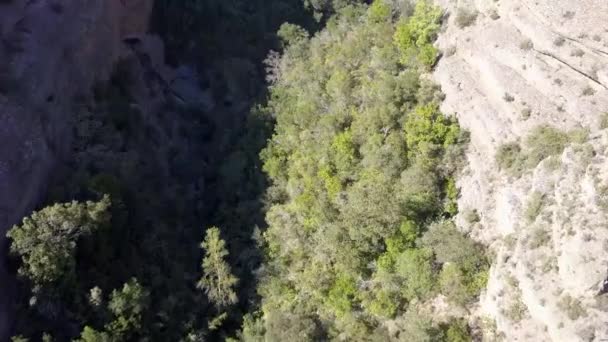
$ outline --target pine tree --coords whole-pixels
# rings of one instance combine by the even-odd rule
[[[24,218],[21,226],[15,226],[8,232],[7,236],[12,239],[11,253],[20,256],[22,260],[22,265],[19,269],[19,274],[28,278],[37,286],[41,286],[59,282],[67,282],[75,276],[75,257],[76,245],[79,237],[90,234],[109,220],[110,216],[109,212],[110,202],[109,196],[105,196],[101,201],[81,203],[75,201],[68,203],[52,205],[34,213],[29,217]]]
[[[232,274],[229,265],[224,258],[228,255],[224,241],[220,237],[220,232],[218,227],[211,227],[206,232],[205,240],[201,243],[201,247],[205,250],[205,256],[202,262],[203,276],[198,283],[197,287],[204,290],[210,300],[219,308],[234,304],[238,301],[234,288],[239,279]]]

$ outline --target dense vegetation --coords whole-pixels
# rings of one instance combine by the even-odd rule
[[[129,61],[119,64],[113,78],[98,85],[78,106],[74,159],[50,193],[47,205],[10,230],[11,249],[22,284],[15,341],[198,341],[207,340],[280,341],[341,340],[470,341],[468,322],[460,316],[435,319],[430,303],[439,296],[453,306],[467,307],[486,284],[488,261],[482,248],[456,229],[451,219],[457,214],[455,177],[463,165],[467,136],[455,120],[440,113],[441,90],[424,77],[440,56],[433,43],[440,27],[443,11],[427,2],[377,0],[368,5],[361,1],[332,0],[222,1],[156,1],[155,28],[167,42],[170,63],[202,58],[201,69],[228,59],[246,60],[267,71],[268,93],[261,77],[252,76],[260,87],[247,100],[250,108],[246,118],[218,126],[208,114],[167,104],[166,114],[151,121],[131,105]],[[178,136],[163,135],[157,127],[177,127]],[[270,49],[282,49],[282,54],[270,53],[263,66],[262,61]]]
[[[387,2],[377,1],[369,7],[348,7],[330,20],[323,32],[310,39],[302,29],[289,25],[280,29],[289,47],[273,69],[275,74],[268,110],[276,116],[275,133],[261,155],[272,184],[268,192],[269,207],[266,218],[269,227],[264,233],[267,259],[260,288],[263,297],[261,311],[245,322],[244,338],[252,340],[267,338],[282,340],[312,339],[319,335],[348,340],[368,340],[412,336],[437,340],[443,331],[434,328],[418,309],[440,292],[457,305],[468,304],[485,284],[487,263],[481,249],[457,231],[449,219],[456,213],[454,175],[459,168],[466,136],[454,121],[438,111],[439,90],[421,77],[421,73],[434,64],[438,54],[431,43],[440,26],[441,11],[422,1],[418,3],[410,17],[403,16],[403,8],[389,6]],[[387,321],[393,321],[396,328],[386,329]],[[412,325],[410,320],[419,320],[424,323]]]

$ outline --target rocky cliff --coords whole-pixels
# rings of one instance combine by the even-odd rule
[[[64,158],[70,143],[75,100],[89,92],[94,81],[106,79],[118,59],[131,52],[123,42],[124,38],[145,33],[152,1],[148,0],[14,1],[0,1],[0,235],[4,236],[6,230],[31,210],[44,194],[48,178],[53,174],[54,167]],[[11,282],[2,263],[0,269],[0,339],[5,340],[10,323]],[[5,242],[0,253],[5,256]]]
[[[488,285],[476,314],[486,331],[485,340],[530,341],[600,341],[608,338],[608,310],[604,287],[608,272],[608,233],[606,204],[608,168],[608,133],[601,117],[608,109],[608,2],[601,0],[547,0],[453,1],[436,1],[448,11],[446,30],[440,36],[438,45],[444,54],[433,75],[447,96],[443,106],[444,112],[456,114],[462,126],[470,130],[472,140],[468,156],[469,165],[459,182],[461,192],[459,221],[461,228],[488,245],[495,256]],[[500,169],[495,160],[499,148],[507,143],[523,144],[536,127],[548,125],[564,132],[574,129],[589,130],[587,139],[573,141],[560,153],[516,174]]]

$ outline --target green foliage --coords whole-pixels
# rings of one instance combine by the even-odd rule
[[[396,296],[385,290],[381,290],[373,293],[374,297],[371,301],[369,305],[369,311],[373,314],[382,317],[391,318],[395,316],[399,307],[399,300]]]
[[[517,176],[521,175],[524,171],[535,167],[543,160],[549,157],[556,156],[562,153],[568,144],[573,143],[582,143],[586,141],[588,136],[588,131],[583,129],[575,129],[569,132],[563,132],[549,125],[542,125],[534,128],[525,139],[524,148],[517,143],[513,142],[504,144],[499,147],[496,156],[496,160],[499,167],[512,175]]]
[[[346,275],[339,275],[336,279],[333,285],[328,292],[327,300],[328,304],[334,309],[337,315],[343,315],[346,313],[351,311],[353,306],[353,302],[356,298],[357,293],[357,289],[355,281],[353,278]]]
[[[572,320],[576,320],[582,317],[587,317],[587,313],[581,302],[579,300],[568,295],[564,295],[557,303],[558,308],[564,312],[568,317],[568,318]]]
[[[456,143],[460,134],[460,130],[458,124],[445,116],[439,111],[439,106],[435,103],[431,103],[423,106],[416,107],[415,111],[408,116],[405,123],[406,143],[410,154],[414,154],[421,149],[420,144],[429,144],[446,146],[451,145]]]
[[[607,113],[603,113],[600,117],[600,121],[599,125],[601,129],[605,129],[608,128],[608,111]]]
[[[397,258],[395,266],[396,274],[404,279],[402,290],[404,297],[409,300],[416,298],[424,299],[428,298],[432,291],[435,280],[433,257],[432,251],[424,248],[418,249],[409,249],[405,251]]]
[[[138,283],[137,279],[132,278],[119,290],[113,290],[108,306],[108,309],[114,319],[106,324],[103,331],[99,331],[89,326],[85,326],[77,342],[86,342],[127,341],[136,339],[142,327],[143,316],[149,305],[149,292]]]
[[[565,133],[551,126],[538,126],[530,132],[525,142],[528,148],[527,159],[529,166],[536,166],[539,162],[548,157],[561,154],[570,140],[568,133]]]
[[[94,329],[88,326],[86,326],[82,332],[80,338],[75,341],[80,342],[110,342],[114,341],[113,337],[112,337],[106,332],[101,332]]]
[[[382,22],[386,21],[390,19],[392,14],[392,9],[390,5],[386,3],[386,0],[375,0],[370,6],[368,13],[369,20],[373,22]]]
[[[449,342],[470,342],[473,340],[471,335],[469,331],[469,327],[467,325],[463,320],[454,319],[441,327],[445,331],[444,335],[445,337],[444,341]]]
[[[229,264],[224,260],[228,255],[228,251],[226,250],[225,243],[220,237],[220,230],[216,227],[207,228],[205,239],[200,245],[205,251],[205,256],[202,263],[203,275],[196,286],[203,289],[211,301],[219,308],[234,304],[239,300],[234,289],[239,279],[232,275]]]
[[[542,208],[544,200],[544,194],[537,191],[534,191],[529,198],[524,212],[524,216],[528,222],[533,222],[539,214]]]
[[[523,170],[523,165],[521,146],[517,143],[507,143],[500,146],[496,154],[496,161],[500,169],[504,170],[508,170],[510,173],[517,174],[521,173]]]
[[[417,342],[426,342],[441,341],[443,338],[443,332],[434,325],[429,317],[412,309],[413,310],[408,310],[404,317],[404,325],[401,329],[400,335],[401,333],[408,341]]]
[[[129,336],[141,328],[142,316],[148,304],[149,293],[141,286],[134,277],[129,282],[125,283],[121,289],[112,292],[108,308],[115,318],[108,326],[108,331],[114,336],[119,336],[127,340]]]
[[[438,51],[432,44],[440,27],[440,21],[443,15],[442,10],[438,7],[433,6],[426,0],[417,1],[413,15],[406,20],[401,21],[398,25],[394,37],[395,43],[401,54],[401,62],[406,65],[411,63],[412,58],[417,58],[422,65],[428,68],[433,67],[438,55]]]
[[[446,118],[438,107],[443,98],[439,87],[420,75],[435,64],[438,54],[433,44],[443,12],[428,1],[418,1],[412,11],[410,2],[390,1],[310,0],[305,5],[317,14],[318,24],[308,19],[300,0],[192,0],[181,1],[155,0],[154,30],[164,37],[170,64],[205,56],[196,68],[220,72],[208,90],[232,97],[231,83],[263,83],[261,78],[240,70],[239,66],[252,62],[251,73],[259,71],[269,49],[285,50],[267,58],[269,93],[254,87],[225,117],[240,118],[241,101],[248,105],[257,97],[269,99],[266,106],[254,106],[246,121],[226,120],[210,123],[206,116],[226,114],[217,108],[211,113],[167,108],[170,114],[158,118],[160,126],[172,127],[171,132],[153,132],[139,121],[143,113],[132,110],[137,99],[129,94],[130,71],[116,72],[112,80],[96,89],[93,112],[82,114],[84,137],[77,138],[75,151],[82,161],[68,182],[62,198],[82,198],[109,192],[113,201],[111,222],[106,212],[90,224],[72,234],[48,234],[66,245],[48,265],[40,262],[51,250],[51,238],[32,232],[14,234],[22,243],[23,269],[52,285],[61,282],[69,299],[52,301],[37,294],[29,316],[35,318],[26,336],[39,337],[41,331],[51,331],[59,341],[77,338],[72,326],[83,328],[78,341],[190,341],[232,339],[235,327],[243,323],[239,338],[244,341],[389,340],[386,321],[390,319],[395,334],[413,341],[461,340],[467,330],[457,324],[443,329],[419,311],[439,290],[461,305],[475,298],[487,279],[487,261],[481,248],[444,221],[457,213],[456,172],[462,168],[466,138],[454,118]],[[193,266],[201,257],[196,245],[201,221],[226,228],[208,228],[203,243],[202,275]],[[109,230],[96,229],[109,221]],[[322,32],[314,32],[319,25],[327,25]],[[59,219],[62,230],[69,219]],[[239,75],[231,80],[222,73]],[[62,317],[51,317],[56,308]],[[107,289],[116,289],[105,299]]]
[[[11,253],[20,256],[22,260],[22,265],[19,269],[19,274],[26,277],[39,286],[44,286],[55,283],[68,283],[74,280],[76,263],[75,254],[79,237],[89,235],[109,220],[108,210],[110,206],[110,199],[106,196],[101,201],[81,203],[75,202],[52,205],[34,213],[29,217],[24,218],[20,226],[14,226],[6,235],[12,240]]]
[[[21,335],[18,335],[11,337],[11,342],[28,342],[29,340]]]
[[[422,243],[432,249],[438,261],[443,264],[439,277],[439,282],[441,290],[450,300],[458,304],[462,305],[466,304],[476,297],[485,286],[487,282],[487,273],[489,268],[489,264],[482,247],[476,244],[457,230],[452,222],[444,221],[432,225],[422,238]]]
[[[285,46],[293,45],[298,44],[305,42],[308,37],[308,32],[301,27],[300,26],[288,23],[284,23],[280,28],[277,34],[282,41]]]
[[[470,10],[461,8],[457,11],[455,21],[458,27],[462,29],[462,28],[470,26],[474,24],[478,15],[478,12],[474,10]]]
[[[448,215],[453,216],[458,212],[457,201],[459,195],[459,191],[453,178],[448,178],[446,185],[446,194],[445,211]]]
[[[465,135],[454,119],[446,117],[439,110],[440,90],[428,81],[422,81],[420,63],[433,64],[436,56],[432,43],[443,12],[424,1],[419,1],[410,18],[393,2],[378,0],[363,14],[359,9],[345,10],[331,19],[323,32],[287,48],[281,59],[280,77],[273,82],[268,111],[276,116],[275,132],[261,156],[272,185],[269,193],[268,228],[264,234],[267,258],[261,289],[263,315],[259,318],[266,322],[274,312],[312,317],[325,327],[329,338],[360,340],[381,332],[380,322],[388,318],[403,319],[408,313],[406,303],[429,300],[436,292],[439,277],[454,267],[460,292],[454,301],[469,303],[483,287],[488,264],[482,249],[447,223],[437,224],[445,229],[433,229],[430,223],[456,214],[458,193],[453,174],[460,168]],[[442,334],[431,322],[412,319],[412,326],[405,327],[431,340]],[[258,325],[248,321],[243,333],[257,330]]]
[[[318,340],[320,336],[320,330],[316,322],[310,317],[282,312],[270,312],[267,316],[265,330],[265,341],[284,341],[305,342]]]

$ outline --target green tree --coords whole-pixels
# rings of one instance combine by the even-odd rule
[[[406,299],[410,300],[416,298],[424,299],[428,298],[432,291],[435,280],[435,276],[433,266],[433,254],[431,250],[423,248],[413,248],[405,251],[397,258],[395,266],[396,273],[404,279],[402,291]]]
[[[143,287],[139,283],[136,278],[132,278],[119,290],[113,290],[108,306],[108,309],[114,319],[106,324],[103,331],[99,331],[89,326],[85,326],[77,342],[113,342],[134,340],[142,330],[143,316],[149,304],[149,292]]]
[[[394,38],[396,44],[401,53],[401,62],[404,64],[410,64],[412,60],[417,58],[420,63],[427,67],[431,67],[435,62],[438,54],[437,49],[433,47],[432,43],[440,27],[440,23],[443,13],[441,9],[432,5],[428,0],[421,0],[416,3],[413,15],[406,20],[402,20],[397,27]]]
[[[129,282],[125,283],[121,289],[112,292],[108,308],[115,318],[108,326],[108,331],[115,336],[127,337],[134,332],[141,328],[142,316],[146,309],[148,304],[149,293],[139,283],[134,277]]]
[[[204,290],[211,301],[219,308],[234,304],[239,300],[234,289],[239,280],[232,274],[229,265],[225,259],[228,254],[224,240],[221,239],[219,227],[212,227],[206,230],[206,236],[201,246],[205,251],[205,255],[202,262],[203,276],[198,282],[197,287]]]
[[[19,274],[28,278],[36,285],[41,286],[59,282],[66,283],[75,279],[75,252],[79,238],[90,234],[109,221],[110,216],[108,210],[110,206],[110,200],[108,196],[104,196],[99,202],[88,201],[84,203],[73,202],[62,204],[56,204],[33,213],[30,217],[24,218],[21,225],[15,226],[6,234],[12,241],[10,250],[12,254],[20,256],[22,260],[22,265],[19,269]]]

